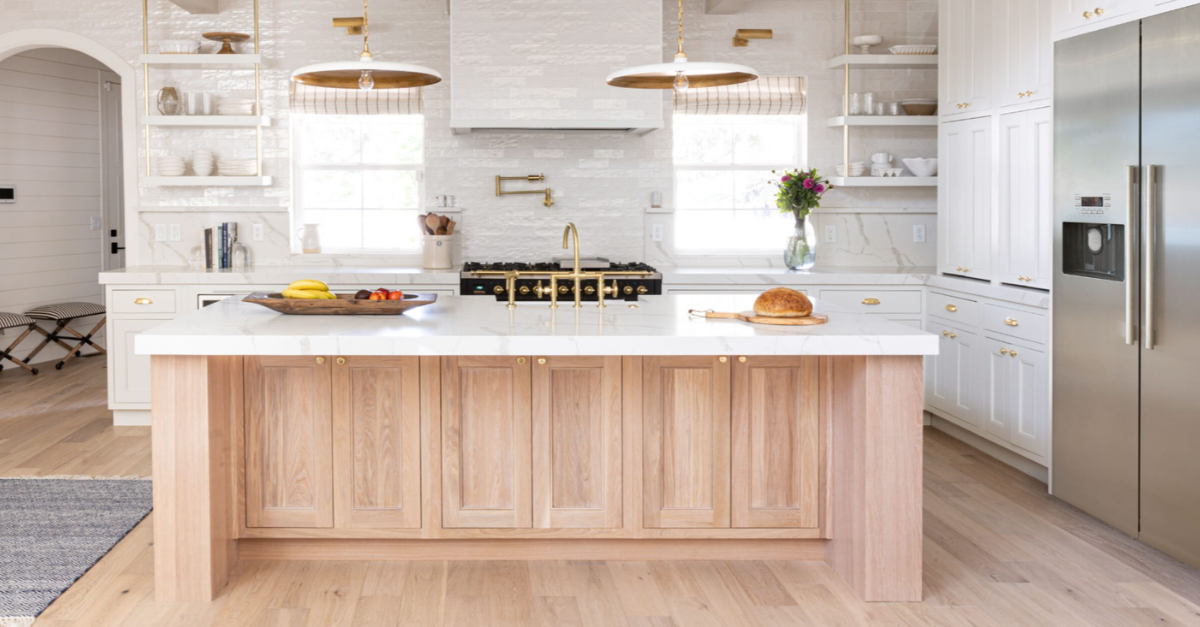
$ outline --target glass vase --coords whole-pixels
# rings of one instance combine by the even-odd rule
[[[806,270],[812,268],[815,263],[815,251],[813,245],[816,241],[812,226],[806,216],[796,222],[793,233],[789,239],[784,252],[784,263],[790,270]]]

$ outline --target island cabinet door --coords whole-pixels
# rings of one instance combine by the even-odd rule
[[[648,528],[728,528],[730,524],[730,370],[727,357],[682,356],[678,357],[646,357],[644,361],[643,436],[643,525]]]
[[[335,526],[341,528],[417,528],[421,527],[420,382],[419,357],[346,357],[336,359],[333,368],[333,429]]]
[[[739,528],[818,528],[821,451],[819,357],[751,357],[737,357],[733,365],[732,394],[732,526]]]
[[[533,367],[533,496],[534,526],[538,528],[620,528],[622,524],[622,428],[621,357],[552,356],[537,359]]]
[[[442,359],[443,477],[443,526],[448,528],[532,528],[531,431],[531,367],[527,357],[488,356],[484,357],[446,357]]]
[[[331,403],[331,373],[329,359],[324,357],[266,357],[245,357],[244,365],[245,389],[246,511],[248,527],[331,527],[333,523],[333,495]]]

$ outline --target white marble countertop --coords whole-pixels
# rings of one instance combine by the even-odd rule
[[[830,267],[799,271],[775,267],[691,267],[676,266],[658,268],[666,283],[674,286],[686,284],[709,285],[823,285],[923,285],[930,276],[936,273],[936,267]]]
[[[815,300],[816,311],[830,315],[828,324],[796,327],[757,325],[734,320],[710,320],[689,316],[688,310],[750,311],[755,295],[644,296],[635,309],[622,301],[601,310],[590,304],[578,310],[567,304],[554,311],[544,303],[523,304],[512,310],[491,299],[441,296],[435,304],[413,309],[401,316],[286,316],[235,297],[138,334],[134,352],[145,355],[717,355],[937,355],[938,337],[912,327],[865,315],[841,313]]]
[[[299,279],[316,279],[330,284],[429,285],[458,285],[460,281],[458,268],[443,270],[429,270],[416,266],[271,265],[253,266],[245,270],[219,269],[196,269],[183,266],[166,266],[142,265],[99,273],[99,283],[106,285],[245,285],[289,283]]]

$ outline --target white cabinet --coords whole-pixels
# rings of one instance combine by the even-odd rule
[[[1051,283],[1052,257],[1052,152],[1053,140],[1051,111],[1048,107],[999,116],[998,236],[997,277],[1003,283],[1049,289]]]
[[[939,335],[939,355],[926,358],[926,404],[976,428],[982,427],[981,421],[978,364],[980,360],[981,351],[978,334],[931,317],[926,325],[926,331]]]
[[[981,118],[941,123],[939,132],[940,171],[938,193],[938,226],[939,272],[985,279],[990,278],[991,252],[992,166],[992,118]]]
[[[113,401],[117,403],[150,403],[150,356],[134,354],[134,338],[142,332],[167,321],[163,319],[110,319],[111,331],[110,344],[112,389]]]
[[[996,89],[998,105],[1004,107],[1047,101],[1052,97],[1053,52],[1051,26],[1051,0],[995,0],[997,24],[996,42]]]
[[[996,65],[994,46],[995,20],[995,0],[942,0],[939,4],[939,30],[942,42],[939,48],[939,113],[943,116],[970,117],[987,113],[992,107],[994,69]]]
[[[990,337],[985,337],[983,343],[986,353],[983,371],[984,401],[984,428],[990,434],[1037,457],[1044,457],[1047,450],[1049,405],[1048,400],[1048,373],[1045,353],[1025,346],[1019,346]]]
[[[1110,22],[1120,22],[1119,18],[1135,12],[1147,5],[1147,0],[1054,0],[1053,26],[1056,38],[1069,37],[1072,31],[1080,31]],[[1183,4],[1181,1],[1173,4]]]

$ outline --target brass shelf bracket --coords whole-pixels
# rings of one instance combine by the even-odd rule
[[[773,29],[737,29],[733,39],[733,47],[747,47],[751,39],[773,39]]]
[[[540,194],[544,195],[542,203],[547,208],[553,206],[552,190],[548,187],[541,190],[505,191],[502,188],[502,181],[513,181],[518,180],[532,182],[536,182],[545,181],[545,174],[534,175],[507,177],[496,175],[495,180],[496,197],[500,197],[508,195]]]

